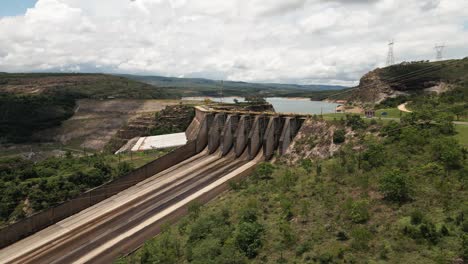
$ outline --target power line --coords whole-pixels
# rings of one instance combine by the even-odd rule
[[[401,84],[402,81],[407,81],[413,79],[413,78],[425,75],[431,73],[441,67],[440,65],[435,65],[419,70],[397,76],[386,80],[388,84]],[[356,87],[327,96],[324,100],[339,95],[351,92],[352,91],[359,89],[371,87],[374,86],[369,84],[369,85],[360,86],[356,86]],[[448,62],[446,66],[451,63],[455,64],[457,62],[455,61],[451,62]],[[401,77],[406,77],[404,78]]]
[[[224,80],[221,80],[220,95],[221,99],[221,103],[225,102],[224,101]]]

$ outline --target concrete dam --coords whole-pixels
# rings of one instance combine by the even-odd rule
[[[148,239],[158,234],[165,223],[172,223],[187,213],[188,205],[194,201],[204,203],[212,199],[228,188],[228,183],[246,176],[252,171],[259,162],[271,159],[275,154],[279,155],[284,154],[304,121],[305,116],[284,115],[273,113],[263,113],[219,111],[197,107],[195,117],[186,132],[188,143],[184,146],[118,180],[97,188],[59,206],[40,213],[0,230],[1,239],[0,263],[111,263],[116,258],[134,251]]]

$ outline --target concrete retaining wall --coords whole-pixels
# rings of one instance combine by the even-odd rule
[[[126,175],[82,194],[71,200],[33,215],[27,218],[23,219],[0,230],[0,248],[5,247],[17,241],[43,229],[81,211],[106,199],[154,175],[191,157],[196,154],[196,141],[191,141],[185,145]]]

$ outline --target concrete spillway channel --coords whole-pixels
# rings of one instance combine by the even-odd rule
[[[12,245],[0,250],[0,263],[109,263],[120,255],[126,254],[139,247],[148,239],[157,234],[164,223],[173,222],[186,213],[189,202],[196,200],[207,202],[226,189],[229,181],[247,175],[261,161],[270,158],[281,143],[285,144],[297,130],[297,127],[285,129],[289,139],[281,141],[287,122],[284,118],[263,116],[231,115],[220,113],[198,116],[204,120],[194,120],[194,125],[186,132],[199,144],[197,148],[205,149],[200,153],[153,176],[95,205],[90,207]]]

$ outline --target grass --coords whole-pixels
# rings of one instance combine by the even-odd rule
[[[400,111],[399,109],[395,108],[387,108],[383,109],[380,109],[376,111],[376,117],[389,118],[400,118],[403,116],[407,115],[408,113]],[[384,113],[386,113],[386,115],[381,115]]]
[[[468,147],[468,125],[455,125],[457,133],[458,133],[455,137],[460,143],[462,145],[466,147]]]

